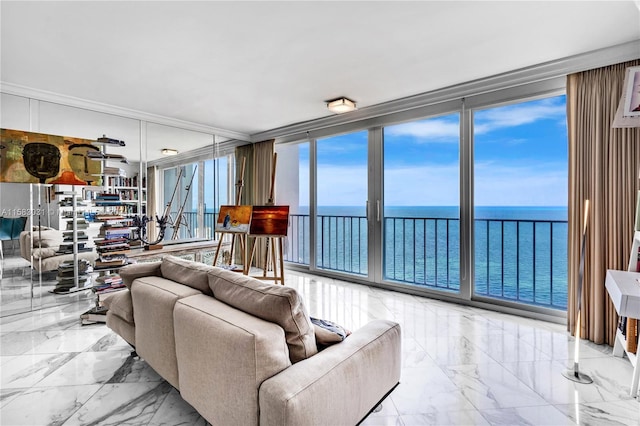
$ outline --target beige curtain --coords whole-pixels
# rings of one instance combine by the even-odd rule
[[[254,205],[265,205],[269,200],[271,185],[271,177],[275,142],[273,139],[239,147],[236,148],[236,166],[237,180],[241,179],[240,174],[241,170],[242,158],[246,159],[244,182],[244,188],[241,200],[241,204]],[[263,269],[266,247],[266,240],[260,238],[257,243],[254,259],[254,265]]]
[[[569,171],[568,292],[567,329],[575,335],[578,275],[583,227],[584,201],[590,200],[581,311],[581,336],[598,344],[604,343],[613,344],[617,325],[617,315],[605,289],[604,282],[607,269],[627,269],[632,241],[637,193],[639,186],[638,176],[640,163],[640,129],[612,129],[611,125],[623,90],[625,68],[640,64],[640,59],[567,76],[567,111],[569,146]]]

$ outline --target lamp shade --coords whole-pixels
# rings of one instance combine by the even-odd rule
[[[327,108],[331,111],[335,113],[343,113],[352,111],[356,109],[356,103],[348,98],[343,97],[338,99],[332,100],[327,102]]]

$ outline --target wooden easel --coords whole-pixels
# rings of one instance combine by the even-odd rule
[[[231,265],[233,261],[233,257],[236,238],[238,238],[241,251],[243,254],[243,273],[248,274],[248,268],[245,247],[245,236],[232,233],[231,247],[230,248],[229,265]],[[246,157],[243,157],[241,167],[240,178],[236,184],[236,206],[240,205],[244,184],[244,179],[246,163]],[[226,233],[220,232],[218,233],[222,234],[215,253],[213,261],[213,267],[217,264],[222,239]]]
[[[255,278],[269,280],[274,280],[276,284],[279,282],[284,286],[284,276],[283,239],[287,236],[281,235],[248,235],[254,238],[254,242],[251,248],[251,253],[248,257],[248,263],[250,266],[253,260],[257,243],[260,238],[266,238],[266,244],[264,258],[264,266],[262,276],[254,276]],[[275,180],[277,164],[277,153],[274,153],[271,174],[269,198],[266,205],[272,206],[275,204],[274,200]],[[267,276],[269,270],[273,270],[273,276]],[[247,274],[250,268],[246,268]]]

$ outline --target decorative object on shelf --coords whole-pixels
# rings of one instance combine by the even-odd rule
[[[141,215],[133,217],[133,237],[130,239],[134,241],[138,240],[147,246],[157,246],[164,238],[168,220],[166,216],[160,217],[156,215],[156,222],[159,229],[157,238],[153,241],[149,241],[146,239],[147,227],[148,223],[154,221],[148,216]]]
[[[579,267],[577,295],[577,307],[575,331],[574,364],[573,369],[568,369],[562,372],[564,377],[575,382],[586,384],[593,383],[593,379],[589,376],[579,371],[579,347],[581,336],[581,323],[580,319],[581,311],[581,303],[583,282],[586,241],[586,236],[588,224],[589,210],[589,200],[585,200],[584,220],[581,247],[581,253]]]
[[[93,146],[94,141],[85,139],[7,129],[0,129],[0,182],[84,185],[100,185],[97,179],[91,179],[91,176],[100,175],[102,168],[102,164],[85,160],[91,152],[99,152],[99,148]]]
[[[123,147],[126,145],[124,141],[111,138],[108,138],[105,134],[101,137],[97,138],[96,142],[102,144],[109,145],[113,145]]]

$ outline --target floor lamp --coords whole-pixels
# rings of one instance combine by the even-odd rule
[[[585,384],[589,384],[593,382],[593,379],[589,376],[580,372],[579,369],[579,347],[581,336],[581,319],[580,321],[582,292],[583,283],[586,240],[586,235],[589,212],[589,200],[585,200],[585,205],[583,229],[581,245],[581,251],[579,269],[577,299],[577,307],[575,333],[574,364],[573,369],[568,369],[562,372],[563,376],[572,381]]]

